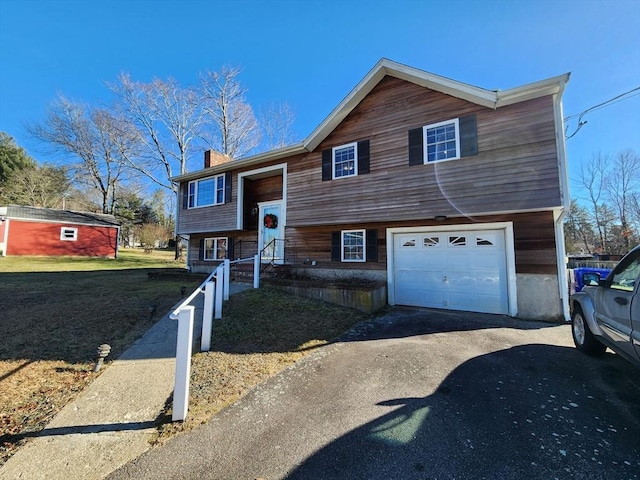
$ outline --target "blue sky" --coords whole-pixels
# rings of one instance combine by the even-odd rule
[[[109,103],[111,96],[104,82],[113,81],[120,72],[129,72],[134,80],[174,77],[184,85],[196,83],[199,73],[229,64],[242,67],[241,81],[248,90],[248,100],[256,109],[269,102],[288,102],[296,111],[295,133],[300,140],[314,129],[382,57],[487,89],[507,89],[571,71],[572,75],[563,99],[565,116],[576,114],[640,86],[640,0],[580,1],[576,0],[538,1],[469,1],[353,0],[248,1],[40,0],[0,0],[0,130],[8,133],[38,161],[64,160],[45,155],[25,133],[24,123],[41,121],[48,106],[60,92],[71,99],[96,104]],[[587,125],[567,143],[571,176],[594,152],[613,153],[630,147],[640,154],[640,94],[587,114]]]

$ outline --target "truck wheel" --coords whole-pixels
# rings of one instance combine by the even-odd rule
[[[602,355],[606,351],[606,346],[596,339],[596,338],[590,330],[588,325],[581,310],[579,308],[574,311],[572,318],[572,335],[576,348],[589,355],[596,356]]]

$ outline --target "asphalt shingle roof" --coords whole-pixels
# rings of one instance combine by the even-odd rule
[[[25,206],[8,205],[7,207],[7,217],[10,218],[36,220],[64,223],[91,225],[119,226],[119,223],[113,215],[74,211]]]

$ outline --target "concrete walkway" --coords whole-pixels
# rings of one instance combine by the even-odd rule
[[[17,452],[0,470],[0,479],[50,479],[102,479],[113,471],[144,453],[149,447],[149,440],[154,433],[158,418],[173,390],[174,382],[177,321],[171,320],[167,314],[115,361],[72,402],[64,407],[60,412],[40,434]],[[203,295],[199,295],[191,304],[196,307],[194,337],[200,337]],[[229,293],[234,294],[251,287],[243,284],[231,284]],[[194,341],[194,349],[199,347],[199,341]]]

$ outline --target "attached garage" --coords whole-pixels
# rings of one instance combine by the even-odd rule
[[[517,315],[516,298],[515,266],[512,223],[501,223],[439,227],[395,228],[387,230],[389,304],[460,310],[511,315]]]

